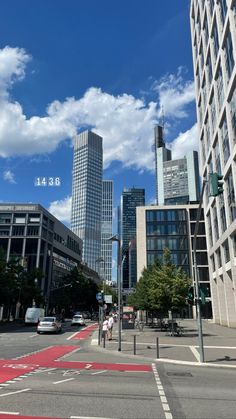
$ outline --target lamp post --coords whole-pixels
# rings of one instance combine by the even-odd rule
[[[105,291],[104,280],[104,274],[103,276],[102,280],[103,284],[103,291],[102,308],[100,304],[99,305],[99,328],[98,341],[98,345],[100,345],[102,337],[102,329],[104,313],[104,306],[103,308],[104,300]],[[100,263],[103,262],[104,264],[103,275],[105,270],[105,260],[101,257],[95,260],[95,266],[96,268],[96,263],[99,263],[99,267],[98,272],[99,277],[101,280]]]
[[[115,235],[106,240],[108,240],[113,242],[117,242],[118,246],[118,251],[117,264],[118,268],[117,277],[118,299],[118,313],[119,311],[118,320],[118,351],[121,351],[121,297],[122,277],[122,268],[123,262],[121,252],[121,243],[120,238],[116,235]]]

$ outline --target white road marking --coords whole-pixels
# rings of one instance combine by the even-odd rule
[[[70,419],[115,419],[113,418],[97,417],[87,416],[70,416]]]
[[[165,393],[161,384],[161,380],[160,380],[158,372],[156,368],[156,366],[153,362],[152,367],[155,379],[157,386],[158,391],[163,410],[164,410],[165,416],[166,419],[173,419],[173,417],[170,411],[170,409],[169,405],[165,396]],[[161,387],[162,389],[159,388]]]
[[[199,363],[200,361],[200,355],[197,349],[195,348],[197,347],[191,346],[190,345],[190,349],[197,360]]]
[[[87,365],[83,368],[87,369],[90,369],[92,366],[92,364],[85,364]]]
[[[35,334],[28,336],[31,338],[33,338],[39,335],[35,333]]]
[[[0,395],[0,397],[5,397],[6,396],[15,394],[25,392],[30,390],[30,388],[26,389],[20,390],[17,391],[3,394]]]
[[[67,338],[67,340],[70,340],[79,333],[78,331],[72,334],[72,335]]]
[[[103,370],[93,373],[91,373],[91,375],[95,375],[100,374],[107,371],[108,370]]]
[[[60,356],[60,360],[61,360],[65,359],[69,357],[81,349],[79,346],[78,348],[77,348],[70,352],[66,354],[61,357]]]
[[[15,415],[19,415],[19,412],[14,412],[0,411],[0,414]]]
[[[35,373],[38,373],[36,374],[47,372],[48,374],[50,370],[51,371],[58,369],[56,368],[44,368],[46,369],[41,369],[36,371]]]
[[[1,383],[1,386],[9,386],[9,384],[5,383]]]
[[[69,379],[62,380],[55,382],[52,383],[54,384],[58,384],[69,381],[74,380],[76,379],[74,378],[67,378]]]

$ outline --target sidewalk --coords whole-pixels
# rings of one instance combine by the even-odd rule
[[[125,355],[153,359],[157,360],[157,350],[156,343],[157,337],[159,342],[159,362],[170,362],[180,364],[201,365],[198,346],[198,334],[196,321],[191,319],[177,321],[183,328],[183,336],[169,336],[167,332],[159,329],[145,326],[143,332],[137,329],[125,330],[122,331],[121,349],[121,354]],[[203,336],[205,364],[208,366],[219,366],[236,368],[236,330],[215,324],[207,320],[203,320]],[[100,346],[100,350],[117,351],[118,345],[118,324],[115,322],[113,330],[113,341],[106,341],[106,349],[103,348],[103,341]],[[92,345],[96,346],[98,344],[97,331],[93,336]],[[136,355],[134,355],[134,334],[136,337]]]

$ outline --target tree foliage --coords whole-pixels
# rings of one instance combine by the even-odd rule
[[[178,310],[182,308],[186,305],[186,298],[189,286],[191,282],[187,277],[183,270],[172,263],[170,251],[168,249],[164,249],[163,254],[163,262],[158,261],[144,270],[140,279],[135,288],[135,290],[128,300],[136,309],[152,311],[156,310],[163,315],[167,314],[168,310]]]

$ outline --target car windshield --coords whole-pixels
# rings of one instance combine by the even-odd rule
[[[77,319],[82,318],[82,315],[75,315],[73,318]]]
[[[44,322],[54,322],[56,319],[57,318],[51,317],[45,317],[41,320]]]

